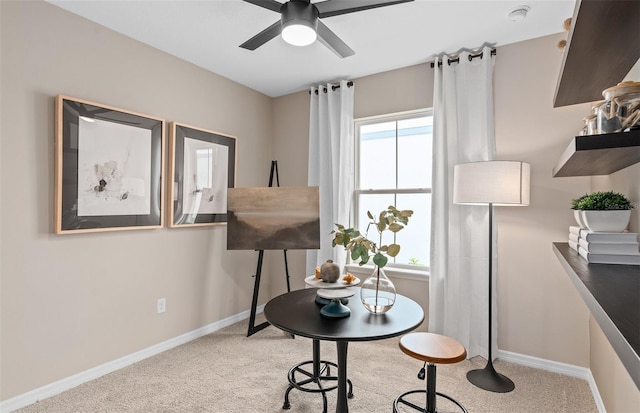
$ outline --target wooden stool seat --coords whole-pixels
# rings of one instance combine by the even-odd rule
[[[406,335],[401,338],[399,346],[404,353],[414,358],[425,362],[437,364],[450,364],[459,362],[466,359],[466,350],[464,346],[454,339],[449,337],[437,334],[420,332]]]
[[[408,334],[402,337],[399,344],[400,349],[406,354],[413,358],[424,361],[426,369],[426,390],[414,390],[403,393],[394,400],[393,407],[393,413],[399,413],[399,405],[403,404],[415,410],[425,413],[436,413],[436,395],[447,399],[459,407],[463,413],[467,413],[466,408],[456,400],[449,396],[436,391],[436,364],[452,364],[465,360],[467,353],[465,347],[453,338],[433,333],[418,332]],[[419,406],[407,400],[407,396],[411,395],[421,393],[426,396],[426,407]],[[424,367],[418,377],[424,380],[425,376]]]

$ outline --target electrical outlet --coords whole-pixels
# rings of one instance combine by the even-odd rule
[[[158,314],[163,313],[166,311],[166,299],[164,298],[159,298],[157,301],[157,312]]]

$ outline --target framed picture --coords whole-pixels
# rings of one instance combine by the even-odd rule
[[[225,224],[227,220],[227,189],[235,187],[237,148],[235,137],[173,122],[170,125],[169,175],[170,179],[168,218],[169,227],[201,226]]]
[[[56,234],[159,228],[164,225],[162,206],[164,202],[163,180],[164,170],[164,120],[75,98],[59,95],[56,99],[55,164],[55,230]]]
[[[227,250],[265,250],[320,249],[319,187],[315,187],[273,187],[235,188],[229,190],[228,212],[227,245]]]

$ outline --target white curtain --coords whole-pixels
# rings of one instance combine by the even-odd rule
[[[484,47],[482,56],[469,60],[469,52],[459,54],[459,63],[448,63],[448,56],[437,59],[434,65],[434,116],[433,137],[434,141],[432,227],[430,283],[429,324],[430,331],[454,337],[466,347],[469,357],[480,355],[486,358],[488,353],[488,259],[489,249],[488,206],[465,206],[452,204],[453,166],[463,162],[491,160],[495,158],[494,116],[493,109],[493,61],[490,48]],[[494,292],[493,315],[492,354],[496,354],[497,341],[495,296]],[[443,64],[438,67],[438,60]]]
[[[346,262],[346,253],[343,248],[331,246],[332,232],[335,223],[347,224],[349,220],[351,200],[353,195],[354,177],[354,146],[353,113],[354,85],[344,79],[339,84],[339,88],[335,88],[330,84],[311,88],[310,103],[308,186],[319,186],[320,196],[320,250],[307,250],[306,275],[314,274],[314,268],[330,258],[343,268]]]

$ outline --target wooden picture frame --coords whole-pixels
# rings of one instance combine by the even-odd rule
[[[163,181],[165,152],[164,143],[165,120],[159,118],[58,94],[56,101],[55,152],[55,234],[62,234],[160,228],[164,225],[163,209],[164,201]]]
[[[170,128],[169,159],[169,175],[168,226],[172,228],[214,225],[227,224],[227,189],[235,187],[237,151],[237,138],[232,136],[171,121]]]

